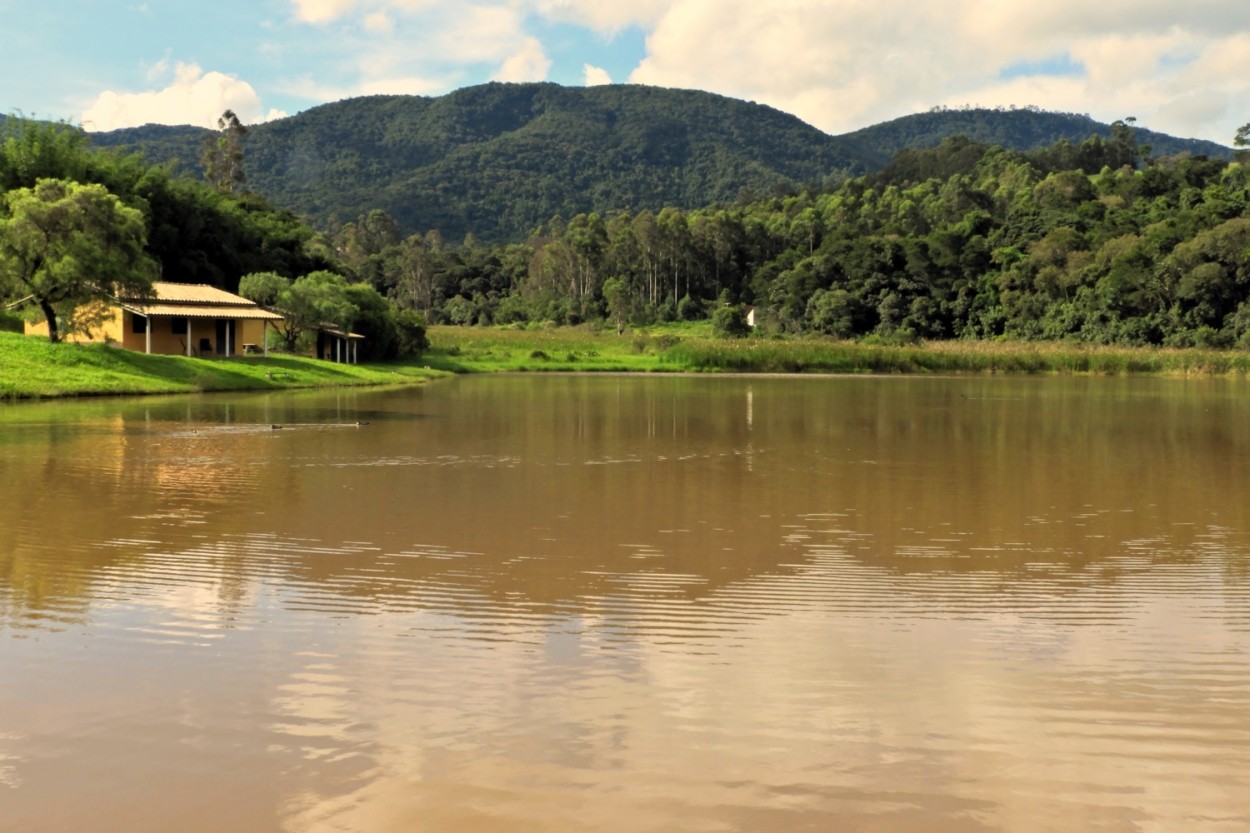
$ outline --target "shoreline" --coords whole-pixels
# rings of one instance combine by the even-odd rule
[[[282,355],[215,358],[151,355],[102,344],[52,344],[45,340],[12,333],[0,333],[0,401],[9,403],[102,397],[289,390],[422,383],[448,374],[425,366],[419,359],[408,363],[345,365],[305,357]]]
[[[1163,348],[1136,348],[1025,342],[935,342],[911,345],[870,344],[819,339],[714,339],[693,328],[658,328],[623,333],[586,327],[526,329],[431,326],[432,347],[416,360],[381,364],[342,365],[306,357],[283,355],[237,357],[228,359],[149,355],[100,344],[57,344],[16,334],[0,333],[0,402],[20,402],[78,398],[420,384],[451,375],[487,373],[638,374],[790,376],[937,375],[1052,375],[1206,377],[1250,377],[1250,352]]]

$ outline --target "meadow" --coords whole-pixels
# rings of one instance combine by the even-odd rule
[[[1077,374],[1244,375],[1250,372],[1250,353],[1239,351],[1119,347],[1037,342],[958,341],[894,344],[832,340],[818,337],[715,339],[705,325],[668,325],[618,334],[614,330],[590,327],[500,328],[433,326],[428,331],[432,347],[420,360],[431,367],[452,372],[731,372],[754,373],[975,373]]]

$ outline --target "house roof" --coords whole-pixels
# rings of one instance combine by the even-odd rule
[[[153,300],[137,300],[119,299],[119,305],[134,313],[147,316],[205,318],[225,318],[267,320],[282,320],[282,316],[261,307],[253,301],[211,286],[199,284],[182,284],[167,282],[153,282]]]

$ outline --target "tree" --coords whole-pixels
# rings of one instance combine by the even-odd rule
[[[291,285],[291,280],[273,272],[261,272],[245,275],[239,282],[239,294],[244,297],[264,307],[277,307],[284,292],[289,292]]]
[[[11,300],[30,299],[37,303],[48,324],[49,340],[58,343],[67,332],[89,328],[100,320],[92,317],[90,303],[117,297],[149,297],[156,264],[145,253],[145,224],[141,211],[126,206],[103,186],[57,179],[40,179],[33,188],[20,188],[3,195],[4,212],[0,216],[0,295]]]
[[[358,310],[349,297],[347,282],[341,275],[326,271],[317,271],[292,281],[274,273],[255,273],[244,276],[239,285],[239,291],[242,296],[278,311],[283,315],[283,321],[277,325],[283,336],[288,351],[295,351],[302,336],[327,325],[346,331],[352,327]]]
[[[745,306],[739,305],[722,305],[715,310],[712,316],[712,330],[714,335],[723,338],[742,338],[750,334],[750,327],[747,322]]]
[[[625,325],[633,305],[633,300],[628,283],[622,277],[613,277],[605,281],[602,286],[602,292],[608,308],[608,313],[615,325],[618,335],[623,333]]]
[[[1250,162],[1250,122],[1240,127],[1236,132],[1233,143],[1238,150],[1235,151],[1235,156],[1239,162],[1245,163]]]
[[[232,110],[227,109],[217,121],[218,133],[206,139],[202,158],[205,180],[218,192],[230,194],[246,191],[246,177],[244,172],[242,141],[247,131]]]

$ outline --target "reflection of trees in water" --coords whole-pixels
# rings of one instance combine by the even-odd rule
[[[89,599],[94,578],[124,559],[172,570],[180,557],[215,576],[226,608],[246,606],[249,584],[281,582],[291,599],[383,609],[414,605],[599,615],[620,601],[709,604],[779,577],[800,576],[827,553],[842,553],[886,582],[898,576],[969,576],[948,585],[973,598],[991,593],[1070,592],[1156,565],[1205,559],[1224,562],[1226,581],[1241,582],[1246,558],[1245,458],[1250,439],[1244,404],[1217,385],[1191,396],[1160,380],[673,379],[522,377],[451,382],[434,391],[233,402],[128,406],[114,420],[71,431],[53,423],[39,451],[11,450],[2,476],[13,498],[0,502],[0,554],[17,609],[50,609],[53,599]],[[314,430],[366,411],[374,418],[358,433]],[[268,420],[308,429],[269,432]],[[37,519],[72,517],[74,522],[48,526]],[[995,575],[996,586],[971,576]]]

